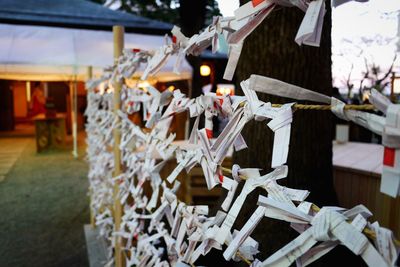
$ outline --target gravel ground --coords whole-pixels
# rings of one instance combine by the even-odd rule
[[[70,151],[47,153],[36,155],[34,139],[31,139],[11,170],[6,176],[4,181],[0,183],[0,267],[13,266],[19,267],[26,266],[55,267],[88,266],[87,253],[83,228],[84,224],[89,222],[89,200],[87,196],[87,165],[82,156],[77,160],[73,159]],[[80,147],[80,155],[84,155],[84,147]],[[17,137],[14,142],[19,142]]]

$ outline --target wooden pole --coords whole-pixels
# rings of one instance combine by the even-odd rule
[[[90,224],[92,228],[95,228],[95,218],[94,214],[92,210],[92,205],[93,201],[92,190],[90,190]],[[92,66],[88,66],[87,69],[87,81],[91,80],[93,77],[93,70]],[[87,95],[89,95],[88,93]],[[87,101],[89,101],[88,99]]]
[[[74,75],[73,79],[70,80],[69,85],[69,92],[70,108],[71,128],[71,132],[73,140],[73,145],[71,153],[75,159],[78,157],[77,148],[77,140],[76,142],[77,136],[77,118],[76,113],[77,109],[75,103],[77,99],[76,96],[77,92],[76,79],[76,75]]]
[[[88,66],[87,69],[87,80],[89,80],[93,78],[93,70],[92,66]]]
[[[123,49],[124,45],[124,26],[113,26],[114,46],[114,64],[117,64],[118,59],[122,54]],[[114,177],[121,174],[121,152],[119,148],[121,138],[121,134],[119,129],[113,129],[114,143]],[[114,187],[114,215],[115,231],[118,232],[120,231],[120,227],[122,214],[122,208],[118,196],[119,190],[117,182]],[[121,248],[122,244],[122,240],[120,236],[115,236],[115,249],[114,253],[115,267],[123,267],[122,249]],[[118,121],[117,111],[120,109],[120,96],[122,85],[122,81],[116,80],[118,81],[114,81],[114,102],[113,100],[114,108],[114,114]]]
[[[72,153],[75,159],[78,158],[78,154],[77,131],[77,114],[78,110],[77,105],[78,105],[77,90],[77,76],[75,73],[74,77],[72,95],[72,108],[73,106],[72,115],[72,125],[73,145],[73,149]]]

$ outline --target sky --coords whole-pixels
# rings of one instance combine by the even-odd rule
[[[221,12],[224,17],[231,16],[233,16],[234,12],[239,6],[239,0],[217,0],[219,8]]]
[[[332,72],[334,80],[334,85],[340,88],[342,93],[345,93],[344,82],[351,70],[351,78],[357,86],[365,68],[365,57],[369,64],[373,62],[380,66],[383,70],[387,70],[391,64],[397,49],[398,37],[398,26],[399,20],[398,16],[400,8],[400,1],[396,0],[371,0],[366,3],[350,2],[333,9],[332,14]],[[223,16],[232,16],[234,11],[239,5],[239,1],[233,0],[217,0]],[[400,55],[396,62],[397,70],[400,70]],[[376,40],[372,42],[369,40]]]
[[[397,51],[398,35],[398,16],[400,8],[400,1],[388,0],[371,0],[366,3],[351,2],[338,7],[332,11],[332,55],[333,64],[332,69],[334,80],[334,85],[339,87],[343,86],[343,81],[350,71],[353,64],[352,78],[357,86],[365,67],[365,58],[370,65],[373,62],[386,71],[391,64]],[[399,70],[400,60],[396,60],[397,71]],[[375,40],[371,44],[369,40]]]

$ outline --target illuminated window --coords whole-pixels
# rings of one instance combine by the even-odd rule
[[[395,77],[393,81],[393,93],[398,94],[400,94],[400,77]]]
[[[232,84],[218,84],[216,94],[219,95],[234,95],[235,91],[235,86]]]

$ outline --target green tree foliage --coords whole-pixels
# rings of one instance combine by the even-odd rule
[[[112,1],[108,0],[90,0],[103,5],[112,6],[116,6],[118,10],[130,13],[136,15],[169,23],[181,26],[181,22],[180,18],[179,11],[181,5],[179,0],[116,0]],[[211,23],[213,16],[220,15],[220,11],[217,2],[214,0],[205,0],[206,8],[206,12],[205,25]]]

